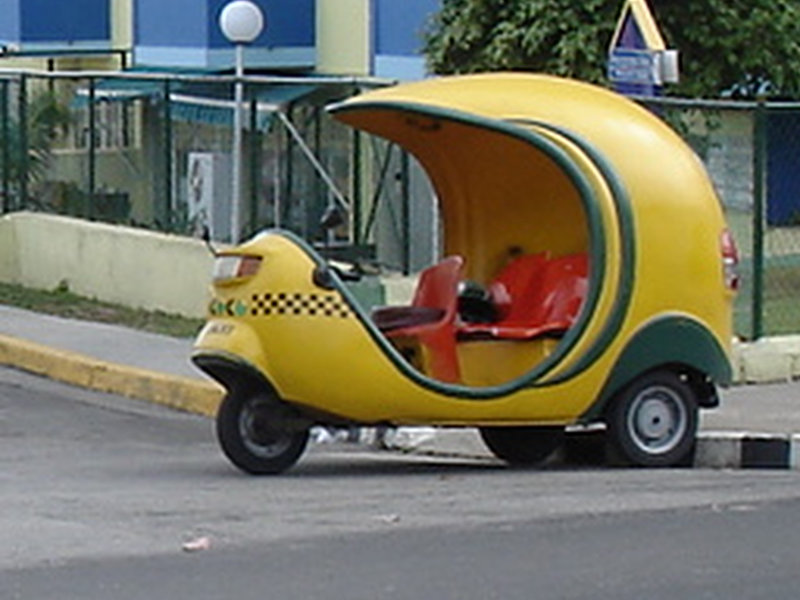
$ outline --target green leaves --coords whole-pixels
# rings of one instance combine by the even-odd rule
[[[621,0],[443,0],[441,9],[431,22],[425,38],[425,52],[430,70],[440,74],[500,70],[523,70],[553,73],[605,84],[608,47],[622,6]],[[800,96],[800,0],[650,0],[650,6],[669,46],[681,52],[681,83],[667,88],[667,93],[696,97],[716,97],[725,94],[751,96],[768,88],[773,96],[796,98]]]
[[[437,73],[460,73],[491,70],[526,70],[548,72],[598,81],[604,78],[606,47],[614,29],[615,19],[609,0],[589,0],[579,3],[569,0],[444,0],[442,9],[434,20],[426,38],[426,53],[430,67]]]

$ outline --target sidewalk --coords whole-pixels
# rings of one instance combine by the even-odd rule
[[[213,417],[223,390],[189,363],[192,339],[179,339],[106,324],[65,319],[0,305],[0,363],[83,387],[127,396]],[[800,459],[800,380],[742,385],[723,390],[721,408],[702,412],[698,451],[698,466],[726,467],[747,466],[795,466]],[[395,436],[394,446],[401,450],[452,455],[489,456],[475,430],[422,430],[417,434]],[[775,362],[791,364],[797,361],[794,344],[757,342],[769,352],[751,372],[768,372]],[[741,354],[757,355],[757,349],[747,348]]]

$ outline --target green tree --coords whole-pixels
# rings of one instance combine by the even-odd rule
[[[441,9],[432,19],[427,30],[424,49],[430,70],[440,74],[476,72],[494,70],[522,70],[544,72],[577,78],[597,83],[606,83],[606,65],[608,48],[623,0],[443,0]],[[748,96],[764,90],[773,96],[800,97],[800,0],[650,0],[651,8],[669,47],[677,48],[681,55],[681,84],[667,88],[670,93],[696,97],[714,97],[731,90]]]
[[[674,93],[693,97],[716,96],[724,92],[751,97],[763,92],[773,97],[800,98],[800,0],[694,0],[687,2],[672,0],[651,0],[651,6],[670,46],[681,51],[681,83],[674,89]]]

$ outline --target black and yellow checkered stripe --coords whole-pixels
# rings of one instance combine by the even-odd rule
[[[271,293],[253,294],[250,310],[252,316],[272,316],[276,315],[289,316],[318,316],[323,317],[346,318],[351,316],[350,308],[337,296],[330,294],[271,292]]]

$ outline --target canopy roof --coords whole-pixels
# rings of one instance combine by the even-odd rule
[[[700,215],[716,197],[701,162],[679,137],[655,115],[622,96],[593,85],[551,76],[514,73],[504,73],[438,78],[371,91],[330,108],[337,118],[358,128],[394,141],[414,155],[428,174],[439,199],[443,221],[445,252],[466,255],[469,275],[481,281],[489,278],[513,246],[527,252],[546,251],[556,254],[587,252],[596,257],[618,250],[618,243],[632,244],[634,218],[645,212],[658,218],[652,223],[678,226],[689,215]],[[624,232],[613,223],[626,218]],[[609,232],[620,241],[608,240]]]
[[[432,128],[447,120],[462,120],[466,117],[482,120],[484,127],[502,129],[502,124],[514,124],[522,128],[531,124],[543,124],[551,128],[567,131],[585,141],[608,159],[627,181],[646,171],[649,175],[674,169],[690,172],[695,176],[705,179],[704,170],[693,153],[669,127],[649,111],[620,95],[600,87],[573,80],[544,75],[516,73],[493,73],[489,74],[436,78],[372,91],[350,99],[331,108],[340,119],[356,127],[396,141],[402,145],[406,141],[413,142],[409,129]],[[415,113],[432,117],[427,123],[408,118]],[[386,111],[403,116],[393,119],[386,118]],[[656,161],[648,165],[642,159],[656,156]]]
[[[172,117],[177,120],[232,126],[234,103],[233,82],[214,78],[221,73],[206,71],[191,71],[183,69],[140,70],[132,69],[125,72],[123,76],[109,76],[95,79],[94,94],[96,100],[111,101],[128,101],[147,98],[161,98],[169,90]],[[352,80],[344,79],[340,83],[328,78],[285,78],[275,77],[270,83],[248,83],[245,87],[245,99],[248,103],[255,102],[257,129],[266,130],[270,127],[275,113],[298,101],[311,99],[318,104],[333,98],[340,98],[352,92]],[[77,90],[75,104],[80,107],[88,101],[90,90],[86,85]]]

